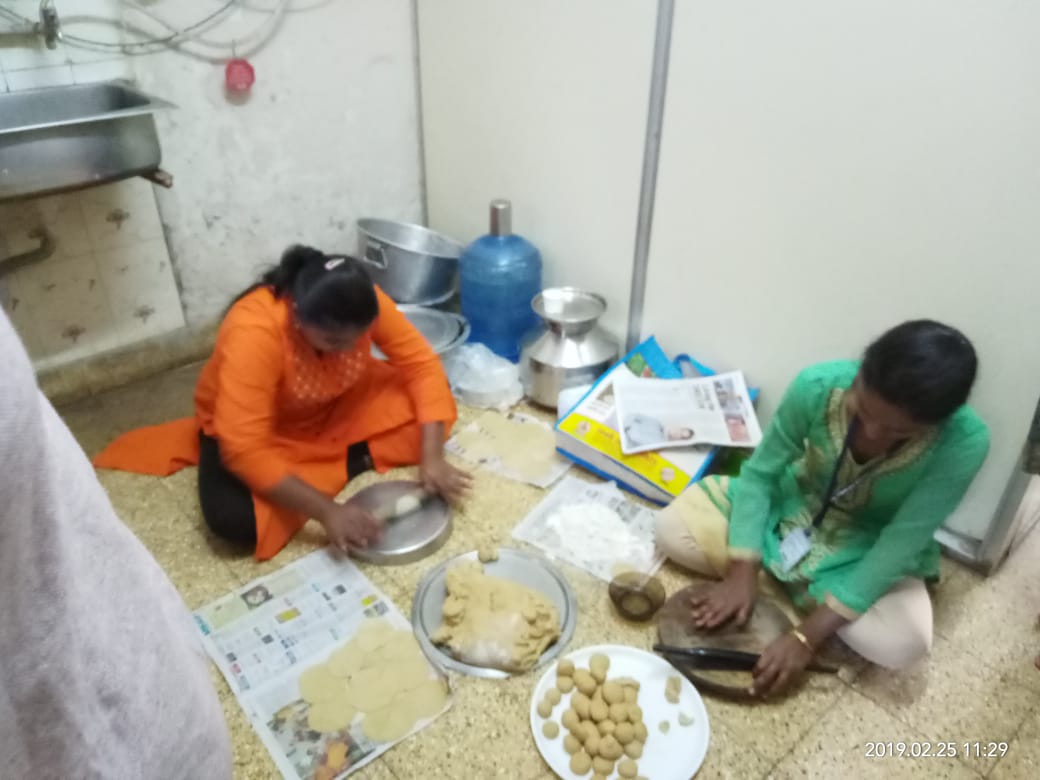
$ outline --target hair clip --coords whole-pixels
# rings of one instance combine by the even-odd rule
[[[335,257],[327,260],[324,265],[325,270],[330,271],[343,264],[347,260],[343,257]]]

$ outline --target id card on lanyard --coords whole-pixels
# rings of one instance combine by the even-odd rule
[[[853,490],[880,465],[880,461],[868,467],[855,479],[837,490],[837,482],[842,465],[851,445],[852,438],[858,425],[858,421],[855,417],[848,427],[840,454],[832,472],[821,507],[814,517],[809,527],[796,529],[787,534],[781,541],[779,549],[783,571],[788,573],[809,554],[812,544],[812,533],[819,528],[833,503]]]

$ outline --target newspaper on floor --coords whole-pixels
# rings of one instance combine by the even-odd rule
[[[509,479],[546,489],[557,481],[569,470],[571,463],[556,452],[555,436],[552,425],[529,415],[517,412],[487,411],[457,432],[446,444],[446,450],[465,460]]]
[[[762,434],[742,372],[737,371],[708,377],[688,379],[654,379],[625,377],[615,381],[614,390],[623,453],[627,455],[673,447],[688,447],[692,445],[713,445],[751,448],[760,444]]]
[[[537,547],[548,556],[572,564],[607,582],[623,571],[638,571],[649,575],[657,571],[665,560],[656,549],[654,528],[655,512],[628,501],[614,483],[589,483],[573,477],[567,477],[513,529],[513,537]]]
[[[399,741],[379,742],[366,737],[357,716],[348,725],[325,732],[315,731],[310,711],[316,707],[301,694],[301,673],[330,659],[335,652],[361,633],[368,634],[376,627],[411,632],[413,628],[385,594],[372,584],[353,564],[327,549],[312,553],[209,604],[193,613],[207,652],[218,667],[286,780],[331,780],[345,776],[372,761]],[[403,739],[421,729],[451,706],[450,689],[448,701],[438,711],[418,721]],[[428,670],[429,679],[445,682],[431,665]]]

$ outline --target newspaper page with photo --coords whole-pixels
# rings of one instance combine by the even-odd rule
[[[688,447],[692,445],[709,445],[750,448],[760,444],[762,434],[742,372],[734,372],[693,379],[651,379],[628,377],[615,382],[614,388],[622,450],[626,455],[675,447]]]

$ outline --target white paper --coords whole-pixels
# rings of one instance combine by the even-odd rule
[[[340,742],[348,747],[348,765],[334,777],[341,778],[374,760],[396,743],[373,743],[363,735],[357,721],[349,728],[333,734],[320,734],[307,728],[308,704],[300,698],[298,682],[300,673],[309,666],[324,662],[333,651],[352,639],[364,621],[378,617],[400,629],[411,630],[411,624],[396,608],[390,599],[370,582],[354,564],[325,548],[313,553],[268,576],[262,577],[193,613],[207,652],[220,670],[286,780],[309,780],[314,777],[331,743]],[[413,734],[433,720],[419,722]]]
[[[695,445],[753,447],[760,443],[762,435],[742,373],[738,371],[709,377],[690,379],[647,379],[631,377],[620,378],[613,384],[623,453],[628,454]]]
[[[653,574],[663,564],[663,558],[656,549],[654,529],[655,512],[626,500],[621,491],[612,483],[591,484],[573,477],[567,477],[513,529],[512,537],[533,545],[550,557],[564,561],[580,568],[607,582],[624,570]],[[595,509],[583,509],[590,506],[610,511],[617,520],[613,522]]]

